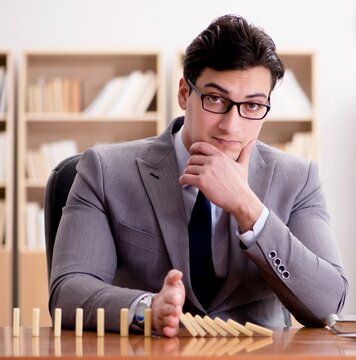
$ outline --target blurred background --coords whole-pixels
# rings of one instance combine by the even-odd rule
[[[350,0],[288,0],[218,0],[181,0],[176,2],[167,0],[60,0],[0,0],[0,52],[12,54],[14,79],[13,118],[17,124],[12,131],[17,137],[14,142],[16,148],[12,163],[13,168],[22,158],[17,156],[21,149],[21,135],[17,136],[21,112],[21,81],[22,53],[27,52],[63,52],[73,54],[83,52],[160,52],[161,79],[158,86],[163,86],[160,97],[163,120],[167,124],[176,114],[177,60],[191,40],[216,17],[228,13],[240,14],[253,23],[261,27],[272,37],[281,53],[290,54],[312,54],[312,67],[307,72],[313,87],[307,91],[312,99],[314,143],[321,176],[334,231],[340,248],[341,254],[350,282],[349,294],[344,311],[345,314],[356,314],[356,237],[354,228],[356,213],[356,138],[356,1]],[[12,253],[19,251],[17,241],[23,227],[21,218],[25,213],[18,213],[16,200],[13,205],[14,213],[15,232],[9,248]],[[15,306],[21,303],[20,280],[16,274],[12,290]],[[17,271],[18,257],[13,255],[14,264],[11,268]],[[16,199],[21,198],[15,185],[12,190]],[[42,275],[45,287],[47,281],[45,271]],[[21,170],[13,180],[21,179]]]

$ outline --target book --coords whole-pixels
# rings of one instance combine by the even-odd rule
[[[29,112],[36,113],[55,113],[60,114],[65,113],[76,112],[76,113],[81,111],[81,85],[79,79],[71,79],[58,77],[48,80],[43,77],[38,77],[36,81],[28,85],[27,92],[27,108]]]
[[[157,91],[157,87],[158,85],[156,75],[154,71],[147,70],[143,75],[143,80],[142,89],[141,93],[137,94],[138,101],[137,104],[136,108],[134,110],[135,114],[139,115],[143,115],[148,109]]]
[[[26,246],[28,250],[33,250],[38,248],[38,239],[39,235],[38,230],[38,213],[40,209],[39,204],[36,202],[28,202],[26,206],[26,224],[27,222],[26,229]]]
[[[5,204],[4,200],[0,200],[0,248],[5,245],[5,223],[6,225],[5,216]]]
[[[96,97],[83,111],[86,115],[90,117],[105,116],[110,117],[141,116],[147,111],[155,96],[156,95],[158,83],[156,74],[151,70],[144,72],[137,70],[126,76],[118,76],[107,81]]]
[[[129,116],[133,114],[139,100],[137,94],[141,93],[144,82],[144,77],[142,71],[132,71],[126,78],[123,86],[123,90],[116,98],[114,103],[108,111],[107,116],[112,117]]]
[[[35,149],[33,150],[29,149],[26,154],[26,172],[28,179],[33,180],[47,180],[51,172],[60,162],[68,157],[77,154],[79,151],[76,142],[73,140],[61,140],[55,142],[45,143],[41,144],[39,149]]]
[[[314,146],[315,140],[313,134],[310,132],[295,132],[292,137],[291,141],[284,143],[275,143],[271,145],[276,148],[286,152],[292,155],[305,158],[311,160],[315,158],[314,150]]]
[[[326,326],[328,326],[331,331],[336,334],[355,334],[356,337],[356,315],[346,315],[330,314],[326,319]]]
[[[0,182],[5,182],[6,180],[6,157],[7,149],[6,137],[7,133],[3,132],[0,132]]]
[[[68,89],[69,87],[68,95],[69,101],[68,99],[69,107],[69,112],[77,113],[81,112],[82,108],[82,85],[80,79],[76,78],[74,79],[70,79]]]
[[[312,117],[312,106],[311,102],[291,69],[286,69],[282,82],[278,84],[271,94],[271,106],[270,117],[277,119],[308,119]]]
[[[27,234],[25,245],[28,250],[39,250],[37,249],[45,250],[45,242],[44,219],[44,209],[40,205],[40,204],[36,202],[31,201],[26,204],[26,236]]]
[[[94,117],[99,116],[106,116],[109,110],[113,105],[113,104],[123,90],[125,81],[125,77],[118,76],[112,79],[107,82],[93,101],[85,108],[83,112],[90,116]]]
[[[6,108],[7,92],[6,81],[7,83],[7,76],[5,68],[6,67],[0,66],[0,114],[6,112]]]

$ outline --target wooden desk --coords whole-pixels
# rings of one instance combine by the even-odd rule
[[[147,338],[141,335],[131,335],[127,337],[121,337],[117,334],[106,333],[104,337],[97,337],[96,333],[84,332],[83,337],[76,337],[74,331],[62,330],[62,337],[54,338],[52,328],[41,328],[39,337],[32,337],[31,328],[21,328],[20,337],[12,337],[12,329],[8,327],[0,329],[0,357],[16,357],[27,358],[40,356],[45,359],[62,356],[67,359],[81,357],[104,357],[108,359],[131,359],[136,357],[153,360],[178,359],[183,358],[184,360],[195,359],[219,358],[223,360],[234,358],[270,360],[288,359],[292,360],[309,359],[325,359],[329,360],[338,359],[345,356],[356,359],[356,339],[336,336],[326,329],[290,329],[276,330],[272,338],[258,337],[249,338],[245,337],[230,338],[196,338],[188,337],[184,335],[174,338],[153,337]]]

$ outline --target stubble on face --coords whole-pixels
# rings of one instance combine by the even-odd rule
[[[241,118],[235,105],[227,114],[215,114],[207,112],[202,108],[201,99],[194,91],[186,93],[186,106],[185,123],[182,136],[185,145],[188,151],[193,143],[200,141],[210,143],[235,161],[238,159],[243,148],[252,140],[257,139],[263,124],[264,120],[249,120]],[[245,70],[217,71],[209,68],[205,69],[197,80],[196,85],[202,93],[208,93],[221,96],[234,101],[249,101],[263,103],[267,101],[271,84],[271,76],[269,70],[263,67],[256,67]],[[189,85],[185,84],[187,89],[189,90]]]

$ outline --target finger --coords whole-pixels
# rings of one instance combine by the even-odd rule
[[[184,174],[199,175],[201,172],[203,170],[201,165],[187,165],[187,166],[184,170]]]
[[[208,159],[209,159],[208,155],[204,155],[198,154],[200,155],[195,154],[193,155],[191,155],[187,162],[186,166],[193,165],[197,165],[202,166],[200,165],[205,165]]]
[[[179,289],[174,289],[173,291],[169,292],[164,295],[164,302],[173,309],[173,308],[180,307],[182,304],[182,296]]]
[[[237,161],[237,162],[241,164],[248,165],[250,156],[253,148],[255,144],[256,140],[252,140],[242,149],[239,157]]]
[[[194,186],[200,188],[201,179],[196,175],[198,174],[183,174],[179,179],[179,183],[182,185],[189,185]]]
[[[174,285],[179,281],[182,279],[183,275],[184,274],[180,271],[175,269],[173,269],[169,271],[165,279],[164,284],[167,285]]]
[[[176,317],[171,316],[166,318],[162,325],[162,331],[164,335],[169,336],[174,336],[178,334],[179,328],[179,317],[175,316]]]
[[[162,319],[163,319],[170,316],[178,317],[181,313],[182,312],[182,308],[180,303],[175,304],[171,304],[168,302],[163,306],[161,308],[159,318]]]
[[[200,141],[193,143],[190,148],[190,154],[193,155],[213,155],[219,150],[214,146],[206,142]]]
[[[171,327],[164,327],[162,330],[162,334],[167,337],[174,337],[178,334],[179,330],[179,328],[178,326],[173,328]]]

